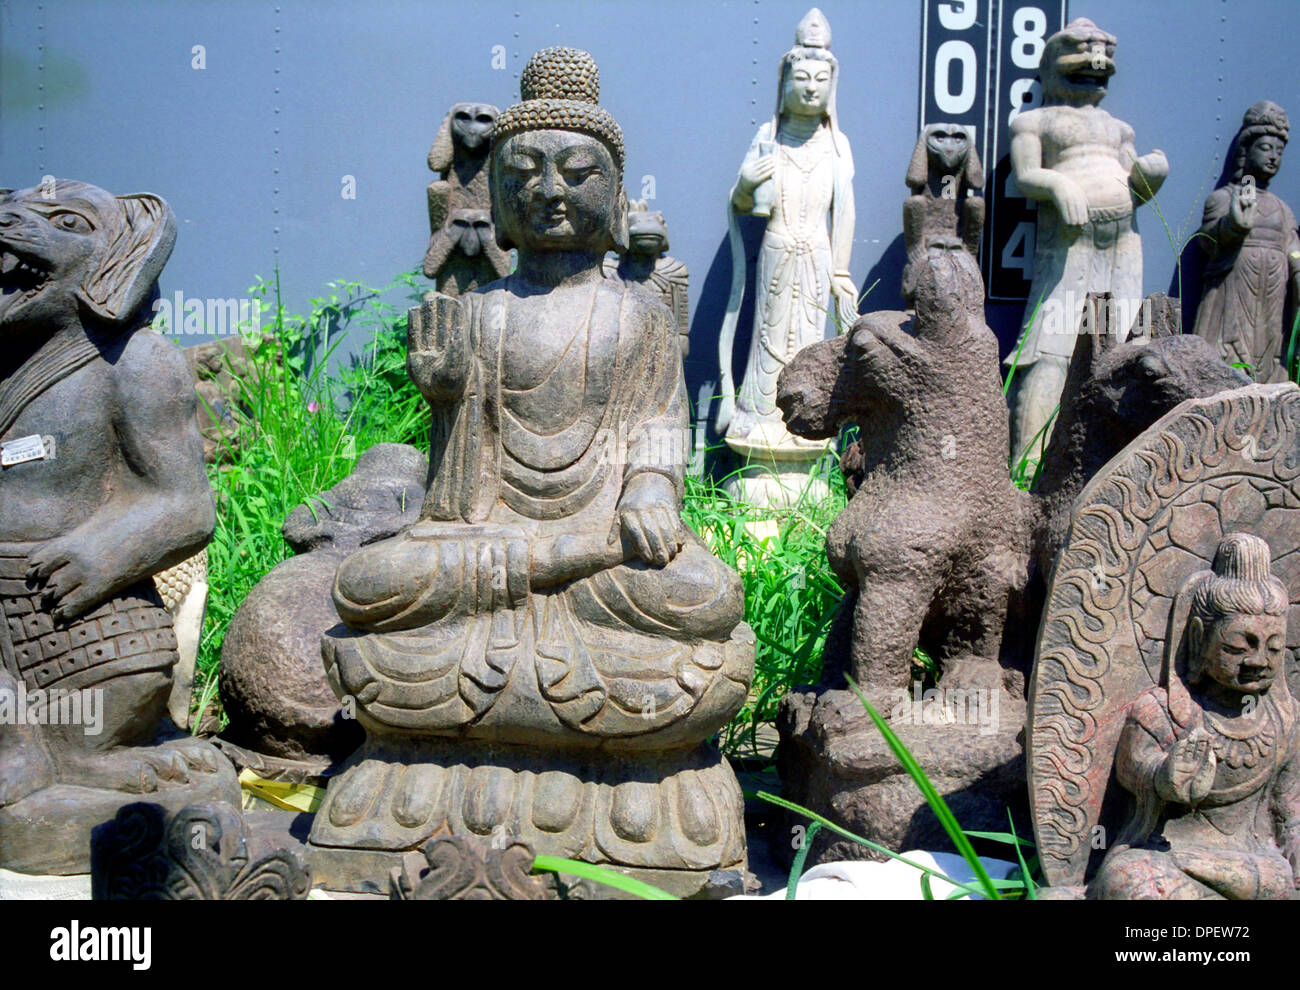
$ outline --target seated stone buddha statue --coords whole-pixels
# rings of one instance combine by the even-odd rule
[[[1284,675],[1289,597],[1284,584],[1271,574],[1269,545],[1257,536],[1234,532],[1221,541],[1211,569],[1197,572],[1184,583],[1171,612],[1163,685],[1151,687],[1131,704],[1115,758],[1116,779],[1133,798],[1129,819],[1089,888],[1089,896],[1113,899],[1285,899],[1294,897],[1300,850],[1300,749],[1295,702]]]
[[[713,869],[744,867],[743,802],[731,769],[705,742],[741,706],[752,678],[754,639],[743,619],[742,583],[680,520],[689,417],[676,326],[668,308],[646,289],[603,272],[605,252],[628,247],[623,135],[611,115],[598,104],[598,70],[587,53],[558,47],[536,53],[521,75],[522,101],[499,116],[489,164],[495,230],[502,247],[518,249],[514,273],[456,299],[432,293],[410,314],[408,371],[432,409],[430,485],[419,521],[398,536],[363,547],[339,566],[333,596],[342,624],[325,636],[322,649],[331,683],[367,729],[367,742],[331,787],[311,833],[317,873],[332,886],[375,889],[404,853],[436,834],[509,834],[542,852],[637,870],[679,893],[693,893]]]

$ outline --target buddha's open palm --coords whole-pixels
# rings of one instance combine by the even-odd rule
[[[1198,728],[1174,743],[1156,776],[1156,790],[1164,799],[1191,806],[1199,804],[1209,793],[1213,785],[1217,768],[1217,761],[1209,735],[1202,729]]]

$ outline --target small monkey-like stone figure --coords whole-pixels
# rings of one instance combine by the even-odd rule
[[[640,283],[663,299],[673,315],[683,359],[689,354],[689,271],[684,263],[667,255],[669,245],[666,224],[662,213],[650,210],[645,200],[631,202],[628,209],[629,247],[621,252],[616,266],[607,260],[605,265],[607,273],[613,273],[626,280]]]
[[[442,176],[428,186],[427,194],[431,236],[423,263],[425,277],[435,280],[437,291],[454,297],[509,273],[509,254],[497,245],[491,215],[487,163],[498,112],[495,106],[478,103],[457,103],[448,111],[428,155],[428,167]]]
[[[1020,346],[1005,359],[1020,370],[1014,395],[1011,438],[1013,459],[1045,449],[1074,348],[1084,301],[1089,292],[1111,292],[1116,301],[1135,313],[1142,300],[1142,250],[1135,217],[1136,207],[1155,196],[1168,174],[1168,161],[1159,149],[1138,157],[1133,128],[1099,107],[1114,71],[1115,37],[1080,17],[1046,40],[1040,64],[1043,106],[1020,113],[1012,123],[1011,162],[1021,194],[1038,202],[1034,270]]]
[[[1103,862],[1089,894],[1110,899],[1285,899],[1293,897],[1300,854],[1300,749],[1295,706],[1283,668],[1287,647],[1288,590],[1271,572],[1270,546],[1258,536],[1234,532],[1220,542],[1211,570],[1196,571],[1183,586],[1173,607],[1163,683],[1144,692],[1131,706],[1115,758],[1116,777],[1136,802],[1125,828]]]
[[[954,123],[935,123],[925,127],[919,138],[907,171],[906,183],[912,193],[904,202],[904,235],[907,259],[902,278],[904,299],[910,304],[914,298],[917,261],[924,262],[928,243],[933,238],[958,237],[972,256],[978,259],[986,203],[980,194],[984,184],[984,173],[979,155],[966,128]]]
[[[1289,133],[1289,121],[1283,108],[1269,101],[1261,101],[1248,108],[1235,141],[1235,167],[1232,181],[1212,193],[1206,200],[1200,241],[1209,258],[1204,294],[1193,330],[1216,346],[1226,363],[1250,366],[1244,370],[1257,382],[1282,382],[1289,377],[1281,351],[1291,324],[1286,315],[1300,297],[1300,243],[1295,215],[1286,203],[1267,190],[1271,179],[1277,174]]]
[[[194,386],[181,351],[148,330],[150,297],[175,240],[175,218],[166,203],[149,193],[117,197],[86,183],[51,179],[40,187],[0,193],[0,410],[0,754],[0,867],[23,872],[87,872],[90,830],[142,791],[172,811],[197,800],[238,800],[238,785],[231,766],[204,739],[162,737],[178,648],[173,622],[149,577],[200,552],[212,534],[216,516],[197,424]]]

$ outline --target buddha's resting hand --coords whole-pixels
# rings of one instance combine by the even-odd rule
[[[1217,762],[1209,735],[1202,729],[1198,728],[1174,743],[1154,778],[1157,794],[1164,800],[1193,807],[1201,802],[1210,791],[1213,785],[1217,768]]]
[[[1064,223],[1071,226],[1082,226],[1088,222],[1088,196],[1078,183],[1064,175],[1056,174],[1052,186],[1052,200]]]
[[[681,549],[684,537],[675,491],[671,482],[665,477],[652,471],[634,475],[628,482],[619,503],[617,513],[617,525],[623,537],[638,557],[647,563],[662,567],[668,564]],[[614,532],[610,536],[615,539],[618,534]]]

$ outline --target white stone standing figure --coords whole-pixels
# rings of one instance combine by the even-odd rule
[[[1036,460],[1045,449],[1077,337],[1085,299],[1089,292],[1111,292],[1122,313],[1113,325],[1129,328],[1143,298],[1141,239],[1135,221],[1135,207],[1153,197],[1168,176],[1168,161],[1159,149],[1137,157],[1133,128],[1099,107],[1113,73],[1116,38],[1082,17],[1047,39],[1039,67],[1044,105],[1018,114],[1012,123],[1011,162],[1020,193],[1038,202],[1034,271],[1019,349],[1008,356],[1005,363],[1017,367],[1012,409],[1012,461],[1027,455]]]
[[[732,448],[755,467],[734,487],[733,494],[752,505],[779,505],[795,501],[808,483],[808,470],[826,445],[791,436],[775,403],[778,374],[799,350],[851,326],[856,317],[856,289],[849,271],[854,226],[853,165],[849,142],[838,128],[835,105],[838,63],[830,51],[830,27],[821,12],[813,7],[798,25],[795,46],[782,58],[777,115],[761,126],[747,153],[729,200],[729,226],[733,265],[732,291],[720,337],[721,399],[716,425]],[[768,219],[758,259],[753,335],[742,383],[737,392],[732,373],[732,350],[745,286],[746,262],[736,216],[742,213]]]

